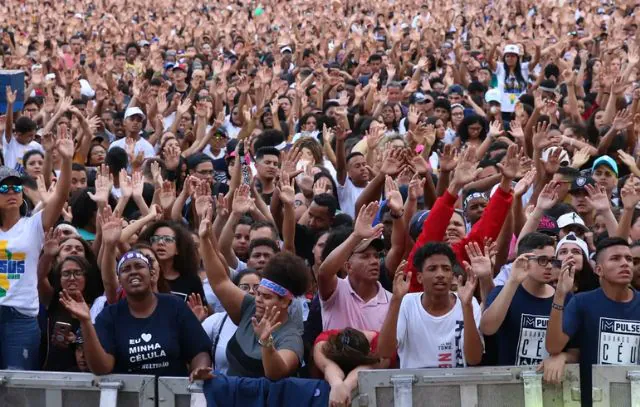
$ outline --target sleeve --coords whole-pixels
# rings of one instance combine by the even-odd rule
[[[495,193],[490,199],[488,204],[480,219],[472,228],[468,235],[459,242],[453,245],[452,247],[459,261],[462,260],[468,261],[468,257],[464,248],[467,243],[476,242],[483,248],[485,238],[491,238],[495,240],[498,236],[501,230],[512,204],[513,196],[511,192],[504,192],[501,188],[497,188]]]
[[[145,158],[153,158],[156,154],[154,149],[152,145],[147,141],[147,142],[143,144],[144,154]]]
[[[302,363],[304,359],[304,347],[301,335],[296,331],[297,328],[292,324],[292,330],[283,335],[278,338],[275,344],[277,350],[289,350],[294,352],[298,357],[300,363]]]
[[[115,328],[114,319],[112,313],[118,309],[118,305],[114,305],[106,308],[97,316],[94,326],[101,345],[106,352],[116,357],[116,349]]]
[[[178,308],[178,328],[181,354],[184,355],[185,361],[189,362],[198,354],[202,352],[210,352],[213,346],[211,340],[198,320],[184,302],[180,301],[175,301]]]
[[[486,302],[485,309],[488,309],[495,300],[504,287],[502,286],[497,286],[492,289],[487,298]]]
[[[411,250],[407,260],[408,262],[406,272],[412,272],[410,287],[410,292],[419,292],[423,290],[417,279],[417,274],[413,264],[413,259],[417,251],[428,242],[438,241],[442,241],[451,217],[453,213],[457,197],[445,190],[444,194],[437,199],[422,226],[421,232]]]
[[[201,325],[203,329],[209,338],[213,341],[216,336],[217,336],[220,329],[220,325],[222,320],[226,314],[225,312],[220,312],[208,317],[203,321]]]
[[[42,217],[43,215],[43,211],[39,211],[33,215],[29,218],[30,222],[30,233],[29,240],[37,247],[42,247],[44,243],[44,237],[45,237]]]
[[[580,316],[580,311],[579,296],[573,296],[569,301],[565,307],[563,314],[563,332],[571,338],[569,339],[573,338],[580,329],[581,325]]]
[[[493,73],[497,76],[502,76],[504,73],[504,66],[502,62],[498,62],[496,65],[496,71]]]
[[[402,300],[397,321],[396,336],[398,352],[405,344],[405,338],[407,337],[408,329],[409,324],[407,320],[407,313],[409,305],[408,300],[411,296],[405,296]]]

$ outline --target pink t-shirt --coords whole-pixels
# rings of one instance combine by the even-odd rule
[[[335,291],[329,299],[323,302],[321,298],[323,330],[338,329],[343,329],[347,327],[355,328],[361,330],[380,331],[389,307],[389,302],[392,294],[383,288],[379,282],[377,283],[378,289],[378,294],[368,302],[364,302],[362,299],[353,289],[347,278],[343,279],[339,278]]]

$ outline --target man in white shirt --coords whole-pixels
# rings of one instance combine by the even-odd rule
[[[478,328],[482,310],[473,295],[478,280],[471,269],[467,268],[467,282],[463,285],[460,278],[457,292],[451,292],[451,286],[454,280],[453,268],[457,258],[449,245],[440,242],[428,244],[419,249],[414,258],[414,266],[418,272],[417,279],[423,286],[423,292],[407,294],[411,278],[410,274],[404,275],[405,261],[400,265],[395,275],[393,293],[388,312],[379,336],[378,351],[380,358],[390,358],[397,351],[401,368],[448,367],[462,367],[480,364],[483,352],[483,342]]]
[[[23,166],[22,160],[26,152],[32,150],[44,151],[41,145],[34,140],[37,128],[37,124],[33,120],[26,116],[20,117],[15,123],[15,130],[13,120],[13,105],[16,99],[16,91],[12,91],[8,86],[6,91],[7,111],[4,136],[2,142],[4,165],[13,169],[22,170]]]
[[[130,107],[126,109],[123,122],[126,137],[114,141],[109,147],[110,150],[114,147],[119,147],[127,151],[127,140],[131,140],[135,141],[134,153],[134,157],[141,153],[142,153],[145,159],[153,157],[156,155],[153,147],[146,139],[142,138],[140,134],[143,126],[143,122],[146,117],[145,115],[139,107]]]

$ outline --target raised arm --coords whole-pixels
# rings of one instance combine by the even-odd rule
[[[386,176],[385,184],[386,204],[389,208],[389,212],[392,219],[391,247],[385,258],[385,267],[389,270],[396,270],[401,261],[405,251],[405,224],[403,219],[404,211],[402,197],[396,184],[390,176]]]
[[[100,265],[100,270],[106,297],[108,304],[115,304],[118,300],[118,293],[119,283],[116,268],[116,258],[117,246],[120,240],[122,232],[122,220],[117,213],[112,213],[111,208],[107,205],[99,216],[98,220],[101,224],[102,233],[103,237],[102,254]]]
[[[389,304],[389,308],[378,338],[378,355],[383,358],[392,358],[397,351],[398,345],[398,336],[397,327],[400,309],[403,298],[408,293],[410,283],[412,276],[412,272],[408,272],[405,276],[405,270],[407,262],[403,261],[395,272],[393,283],[393,293]]]
[[[6,86],[6,96],[7,106],[5,128],[5,139],[8,144],[11,140],[14,120],[13,119],[14,114],[13,113],[13,106],[16,100],[17,96],[17,91],[12,91],[11,86]]]
[[[318,273],[318,285],[320,297],[323,301],[328,300],[334,293],[338,283],[337,273],[349,259],[357,245],[364,239],[375,239],[381,236],[383,225],[379,224],[374,227],[372,223],[378,211],[379,207],[378,202],[373,202],[361,208],[355,223],[354,231],[343,243],[330,253],[320,266]]]
[[[67,131],[66,126],[62,125],[58,127],[58,136],[56,142],[56,148],[62,160],[60,174],[57,180],[56,188],[43,211],[42,219],[43,227],[45,231],[54,226],[61,214],[64,205],[68,198],[71,184],[72,161],[74,150],[73,142],[70,135]]]
[[[221,232],[219,246],[220,252],[228,264],[234,269],[238,266],[238,262],[237,257],[233,251],[232,245],[235,228],[241,217],[246,213],[250,211],[253,204],[253,198],[251,198],[249,186],[244,184],[234,191],[233,197],[231,214]]]

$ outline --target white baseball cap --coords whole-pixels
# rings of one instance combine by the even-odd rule
[[[505,46],[503,50],[503,54],[511,53],[513,54],[520,55],[520,49],[517,45],[513,44],[509,44]]]
[[[129,117],[136,115],[140,115],[144,118],[146,118],[146,116],[143,112],[139,107],[128,107],[125,112],[124,119],[126,119]]]
[[[561,229],[568,226],[573,225],[577,225],[586,232],[588,229],[585,224],[582,218],[578,214],[574,212],[570,212],[560,216],[557,220],[558,227]]]
[[[559,241],[556,248],[556,257],[559,252],[561,248],[564,244],[572,243],[577,245],[583,252],[588,259],[589,257],[589,252],[588,247],[586,242],[578,237],[572,232]]]
[[[492,102],[496,102],[501,103],[502,95],[501,91],[497,88],[493,88],[488,90],[485,94],[485,102],[489,103]]]
[[[562,150],[560,154],[560,161],[561,165],[567,166],[570,165],[571,161],[570,159],[567,151],[561,147],[556,147],[554,146],[555,147],[550,147],[544,150],[541,157],[543,161],[547,162],[548,160],[549,155],[554,152],[557,148],[559,148]]]

